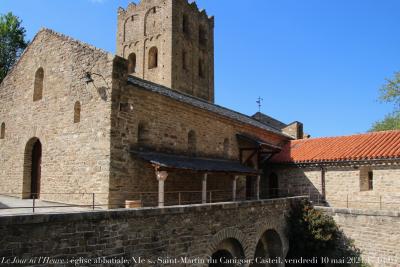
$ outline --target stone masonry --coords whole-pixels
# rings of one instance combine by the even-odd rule
[[[153,260],[157,263],[157,258],[171,259],[183,257],[196,258],[205,260],[209,257],[227,240],[234,240],[242,254],[238,256],[253,260],[257,244],[267,230],[274,232],[279,238],[277,245],[282,257],[286,256],[289,246],[286,234],[286,226],[285,213],[289,212],[292,203],[300,200],[300,198],[282,199],[220,204],[187,206],[164,208],[151,208],[136,210],[119,210],[82,213],[0,217],[0,255],[7,258],[16,256],[20,259],[49,256],[53,259],[67,259],[83,257],[93,259],[97,257],[117,258],[124,257],[128,259],[135,257]],[[142,266],[150,266],[155,264],[142,264]],[[124,266],[133,266],[132,262]],[[207,266],[207,264],[200,264],[196,266]],[[165,265],[172,266],[172,262]],[[24,264],[28,266],[35,264]]]
[[[130,151],[144,148],[159,152],[236,161],[240,160],[240,147],[236,135],[240,133],[246,133],[273,145],[280,146],[292,137],[281,131],[265,125],[248,116],[223,108],[213,104],[213,18],[208,18],[204,11],[199,11],[195,4],[189,4],[185,1],[166,1],[144,0],[139,5],[130,4],[126,10],[119,9],[118,43],[116,52],[123,57],[115,56],[45,28],[38,33],[15,66],[0,86],[0,123],[5,122],[5,138],[0,140],[0,193],[29,198],[35,169],[32,162],[34,144],[40,141],[41,149],[39,192],[42,200],[88,205],[92,203],[92,193],[96,193],[96,204],[105,207],[123,207],[126,200],[138,200],[137,192],[157,192],[158,188],[154,167],[134,157]],[[166,191],[200,191],[203,172],[171,172],[165,183]],[[144,67],[140,62],[150,62],[144,55],[149,55],[150,50],[142,54],[131,50],[134,39],[158,47],[157,65],[150,69],[150,76],[140,74],[139,70]],[[208,175],[207,190],[225,191],[231,198],[234,174],[224,173]],[[180,94],[176,99],[155,93],[129,81],[131,76],[148,79],[140,81],[147,86],[161,86],[150,81],[166,85],[165,90]],[[187,73],[198,73],[198,57],[202,57],[207,75],[198,80],[191,80],[186,77],[198,77]],[[194,57],[188,61],[187,69],[173,65],[182,62],[177,51],[188,48],[187,53]],[[246,176],[241,176],[237,183],[238,197],[246,194]],[[136,72],[131,74],[132,62],[128,53],[136,52]],[[257,156],[253,155],[248,165],[259,170]],[[181,102],[180,98],[190,98],[196,105]],[[243,152],[243,158],[249,157],[252,152]],[[160,31],[162,35],[160,41],[154,41]],[[188,193],[199,200],[201,196]],[[204,105],[211,105],[211,109],[203,108]],[[166,77],[164,82],[160,76]]]
[[[345,207],[378,210],[382,209],[387,210],[398,210],[400,201],[400,183],[398,178],[400,177],[400,169],[398,163],[388,163],[384,164],[340,166],[279,166],[277,165],[267,168],[265,179],[267,179],[271,173],[276,173],[279,181],[279,187],[283,190],[288,188],[291,193],[307,195],[311,194],[314,201],[322,200],[326,199],[327,205],[334,207]],[[367,183],[367,171],[373,171],[373,190],[365,190],[365,183]]]
[[[204,10],[199,11],[195,2],[190,4],[185,0],[152,0],[150,1],[142,1],[138,4],[131,3],[126,9],[120,8],[118,12],[117,55],[128,59],[132,65],[130,74],[137,77],[154,82],[214,103],[214,17],[208,17]],[[149,66],[150,58],[150,51],[153,47],[157,49],[158,65],[155,69]]]
[[[42,142],[43,150],[41,174],[41,198],[73,203],[85,203],[87,196],[77,195],[53,195],[59,192],[66,193],[89,192],[107,193],[101,196],[103,203],[107,200],[110,158],[109,154],[111,98],[103,99],[98,95],[103,91],[112,91],[112,76],[114,57],[105,52],[49,30],[45,29],[38,33],[19,61],[5,79],[0,87],[0,120],[6,122],[5,138],[0,140],[0,191],[4,193],[20,195],[30,189],[30,171],[29,160],[32,149],[32,140],[38,139]],[[43,95],[41,100],[33,101],[35,73],[40,67],[44,70]],[[103,76],[104,80],[98,77],[94,77],[97,88],[85,84],[82,79],[88,69]],[[74,106],[77,101],[81,104],[81,121],[74,124]]]
[[[319,209],[332,216],[346,236],[354,240],[355,246],[361,250],[363,260],[373,266],[380,266],[395,267],[400,265],[400,251],[398,245],[400,242],[400,234],[398,229],[400,228],[400,212],[379,211],[348,209],[326,208],[319,207]]]

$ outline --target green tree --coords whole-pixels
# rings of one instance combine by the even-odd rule
[[[316,259],[314,266],[325,266],[322,262],[322,258],[327,258],[332,263],[338,263],[337,266],[369,266],[361,262],[361,253],[354,245],[352,240],[346,237],[337,225],[332,217],[318,210],[314,209],[311,203],[307,201],[303,201],[300,203],[293,204],[291,211],[288,216],[289,242],[290,248],[286,259],[296,260],[302,257],[308,259]],[[360,262],[353,264],[347,264],[347,259],[353,259]],[[306,264],[289,264],[286,266],[309,266]],[[346,261],[343,263],[343,258]]]
[[[4,78],[13,65],[18,59],[29,43],[25,40],[25,30],[21,24],[21,20],[10,12],[4,15],[0,15],[0,84]]]
[[[378,131],[391,130],[400,129],[400,72],[396,72],[393,78],[386,80],[386,84],[383,85],[380,90],[380,101],[388,103],[393,103],[395,106],[394,112],[390,114],[386,115],[384,119],[380,121],[374,123],[369,131]]]

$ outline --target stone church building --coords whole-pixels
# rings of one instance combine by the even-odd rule
[[[342,172],[331,178],[318,161],[293,162],[289,152],[300,143],[315,139],[303,139],[303,125],[299,122],[285,124],[262,113],[248,116],[214,104],[214,19],[188,0],[143,0],[138,4],[131,4],[125,9],[118,9],[117,51],[114,55],[48,29],[40,30],[0,86],[0,193],[25,198],[36,198],[64,203],[83,204],[90,203],[95,192],[96,204],[106,208],[124,207],[127,201],[136,201],[137,205],[147,206],[201,203],[279,196],[288,188],[311,183],[325,202],[333,191],[325,187],[338,185],[335,179],[347,180]],[[400,149],[391,154],[390,164],[378,169],[393,169],[393,177],[398,175],[398,167],[394,164],[400,157]],[[354,167],[355,161],[340,167],[350,169],[352,174],[359,172],[369,176],[369,169]],[[400,140],[399,131],[388,134],[375,134],[374,138]],[[381,182],[395,192],[399,192],[398,178]],[[327,148],[330,144],[322,144],[322,149]],[[365,143],[367,147],[378,143]],[[355,179],[352,185],[358,186]],[[304,153],[313,151],[312,147]]]

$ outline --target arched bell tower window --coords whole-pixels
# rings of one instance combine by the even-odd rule
[[[197,140],[196,139],[196,135],[195,131],[191,130],[188,133],[188,151],[191,155],[195,155],[196,151],[196,144]]]
[[[35,75],[34,86],[33,101],[37,101],[42,99],[43,93],[44,74],[44,72],[43,68],[40,67],[36,72]]]
[[[184,14],[183,13],[182,20],[182,31],[183,33],[188,35],[189,33],[189,22],[188,15]]]
[[[149,51],[148,66],[149,69],[156,68],[157,68],[158,64],[158,51],[157,47],[153,46],[155,47],[151,47]]]
[[[76,103],[75,101],[74,110],[74,123],[79,123],[81,118],[81,105],[79,101],[77,101]]]
[[[128,58],[128,74],[135,73],[136,71],[136,55],[135,53],[131,53]]]
[[[203,46],[207,45],[207,32],[204,26],[202,25],[200,25],[199,30],[199,44]]]
[[[0,135],[0,139],[4,139],[5,137],[5,124],[4,121],[1,125]]]

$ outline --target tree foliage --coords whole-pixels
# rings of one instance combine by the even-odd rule
[[[0,84],[8,72],[20,56],[25,48],[27,47],[28,43],[25,39],[25,30],[21,24],[21,20],[10,12],[4,15],[0,15]]]
[[[385,116],[386,117],[382,120],[374,123],[369,131],[374,131],[395,130],[400,129],[400,72],[396,72],[393,78],[389,79],[386,79],[386,84],[383,85],[380,90],[380,101],[388,103],[393,103],[395,106],[394,112]]]
[[[287,257],[289,259],[298,259],[302,258],[313,259],[315,256],[319,263],[314,266],[323,266],[321,259],[326,257],[333,261],[346,261],[339,266],[349,266],[352,264],[347,264],[349,259],[357,261],[360,257],[360,251],[353,245],[353,241],[347,238],[338,227],[332,217],[325,214],[321,211],[315,210],[307,200],[301,203],[293,206],[291,212],[288,217],[289,239],[290,248]],[[367,265],[354,262],[353,266],[367,266]]]
[[[385,85],[381,87],[380,92],[381,94],[379,99],[385,102],[394,103],[396,106],[396,110],[399,110],[400,106],[400,72],[396,72],[393,78],[391,79],[386,79],[386,83]]]
[[[400,129],[400,111],[396,111],[392,113],[387,115],[386,115],[384,119],[380,121],[374,123],[371,129],[371,131],[382,131],[391,130]]]

